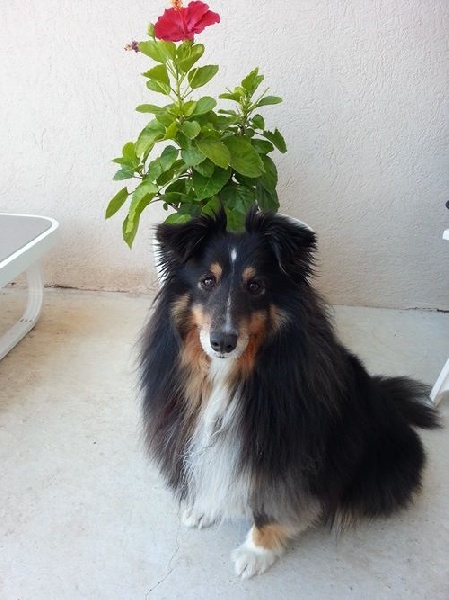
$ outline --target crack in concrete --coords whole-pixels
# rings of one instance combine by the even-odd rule
[[[165,582],[170,575],[174,570],[176,566],[170,567],[173,561],[178,553],[180,548],[179,541],[179,536],[181,524],[179,524],[176,536],[176,547],[173,553],[168,562],[166,567],[167,571],[163,577],[152,587],[147,591],[145,596],[145,600],[148,600],[150,594],[161,584]]]

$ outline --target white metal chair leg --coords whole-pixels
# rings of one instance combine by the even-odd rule
[[[38,261],[26,271],[28,294],[26,308],[22,316],[17,323],[16,323],[0,337],[0,360],[34,327],[41,311],[43,299],[43,293],[44,289],[41,266]]]
[[[444,394],[449,394],[449,358],[445,364],[435,384],[432,389],[431,394],[431,399],[434,404],[438,405],[442,398]]]
[[[26,309],[21,319],[22,322],[26,322],[30,325],[30,329],[34,326],[40,314],[42,308],[44,287],[42,272],[40,262],[37,262],[26,271],[27,284],[28,288],[28,296]]]

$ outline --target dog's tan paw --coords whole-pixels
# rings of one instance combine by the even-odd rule
[[[275,551],[256,546],[250,542],[247,541],[232,552],[231,557],[234,563],[236,574],[243,579],[247,579],[259,574],[263,573],[276,561],[280,554],[281,553]]]
[[[186,527],[191,528],[197,528],[202,529],[210,526],[214,523],[214,519],[211,518],[196,510],[191,508],[188,508],[183,511],[182,518],[182,522]]]

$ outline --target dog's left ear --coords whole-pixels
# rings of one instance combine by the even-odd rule
[[[160,267],[166,271],[172,268],[183,264],[200,253],[205,243],[215,235],[225,233],[227,224],[226,215],[223,209],[214,216],[203,215],[199,217],[192,218],[189,222],[182,224],[169,224],[165,223],[158,225],[157,230],[156,237],[158,245],[157,250],[160,262]]]
[[[270,244],[270,245],[282,271],[294,280],[304,280],[313,273],[314,261],[314,253],[316,249],[316,234],[304,224],[286,216],[270,213],[263,213],[253,209],[247,214],[246,227],[247,232],[261,233]]]

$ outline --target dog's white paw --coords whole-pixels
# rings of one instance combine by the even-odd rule
[[[197,511],[193,508],[188,508],[183,511],[182,518],[183,525],[189,528],[197,528],[202,529],[210,526],[214,523],[214,519],[209,517],[202,513]]]
[[[255,575],[264,573],[277,559],[282,552],[266,549],[260,546],[256,546],[251,542],[246,541],[246,542],[237,548],[232,552],[231,557],[234,563],[236,574],[243,579],[247,579],[252,577]]]

